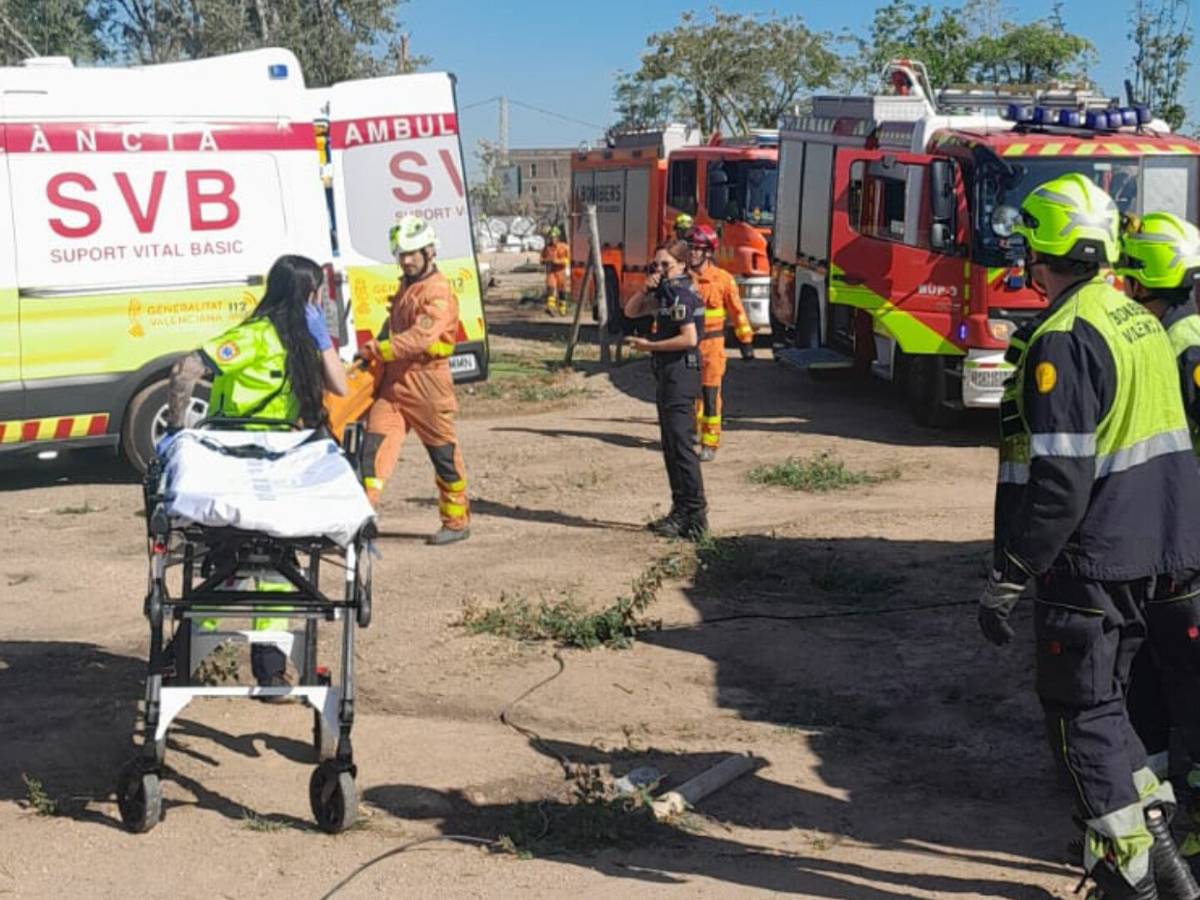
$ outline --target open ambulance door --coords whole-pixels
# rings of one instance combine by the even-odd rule
[[[14,231],[11,215],[0,216],[0,443],[16,441],[20,436],[19,427],[24,416],[24,391],[20,366],[19,297],[15,261]],[[0,171],[0,209],[10,209],[12,203],[8,174]],[[7,169],[8,159],[5,153],[4,164]],[[0,125],[0,135],[4,126]]]
[[[389,247],[389,230],[399,217],[410,213],[431,222],[439,238],[437,266],[450,281],[458,301],[460,324],[451,366],[456,382],[478,381],[487,377],[488,360],[486,327],[469,209],[453,77],[445,73],[422,73],[339,83],[315,94],[326,100],[335,234],[339,264],[348,285],[348,299],[359,344],[377,334],[387,318],[390,300],[397,291],[400,273]]]

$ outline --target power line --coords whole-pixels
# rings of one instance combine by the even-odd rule
[[[507,97],[507,103],[550,117],[604,131],[606,126],[576,118]],[[490,98],[459,107],[460,112],[465,111],[502,100],[502,96],[494,96]]]

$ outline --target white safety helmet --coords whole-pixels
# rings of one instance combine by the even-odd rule
[[[389,240],[391,251],[394,256],[404,253],[414,252],[423,248],[432,246],[436,250],[439,244],[435,230],[428,222],[414,215],[404,215],[389,231]]]

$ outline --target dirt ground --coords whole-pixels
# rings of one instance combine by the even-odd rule
[[[302,707],[210,700],[189,706],[171,732],[163,822],[149,834],[133,837],[120,827],[112,794],[116,773],[132,751],[146,655],[144,528],[138,484],[118,463],[94,454],[3,462],[0,478],[5,525],[0,561],[0,894],[21,897],[619,897],[1032,898],[1069,896],[1078,874],[1065,863],[1069,801],[1054,777],[1033,692],[1029,609],[1017,613],[1019,640],[1002,652],[980,640],[972,606],[987,558],[995,452],[991,417],[971,417],[942,433],[919,429],[885,385],[854,380],[819,383],[767,360],[729,362],[724,447],[704,472],[715,538],[691,567],[691,549],[652,537],[642,527],[669,502],[645,360],[601,371],[589,346],[577,373],[555,374],[543,365],[563,354],[566,325],[528,301],[539,280],[502,259],[488,310],[497,378],[463,391],[461,430],[473,510],[472,539],[444,549],[422,543],[437,525],[431,464],[412,442],[383,501],[373,623],[358,643],[360,702],[354,736],[363,824],[336,838],[316,831],[308,807],[310,713]],[[664,556],[680,562],[645,615],[659,622],[629,649],[580,650],[467,632],[463,613],[527,599],[601,609],[630,594],[630,583]],[[759,766],[669,825],[600,801],[563,772],[587,763],[603,776],[653,764],[675,786],[728,754],[749,752]],[[887,475],[879,483],[819,495],[750,483],[752,467],[831,450],[851,468]],[[412,841],[446,834],[505,841],[506,850],[467,843]],[[39,781],[49,803],[38,810],[25,777]],[[514,706],[512,701],[561,669],[561,673]]]

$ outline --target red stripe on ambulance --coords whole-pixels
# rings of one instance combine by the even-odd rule
[[[457,116],[452,112],[431,114],[365,118],[337,121],[330,123],[330,144],[333,149],[348,149],[357,146],[458,134]]]
[[[70,436],[74,421],[74,417],[66,417],[68,418],[59,419],[55,428],[54,439],[64,439]]]
[[[105,434],[109,419],[107,414],[94,415],[86,433],[90,436],[97,436]]]
[[[48,123],[11,123],[4,128],[4,151],[11,153],[68,153],[77,154],[123,152],[207,152],[265,150],[316,150],[315,131],[311,123],[223,123],[187,124],[175,129],[164,129],[161,123]]]

